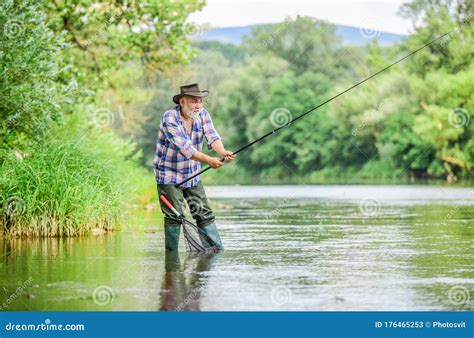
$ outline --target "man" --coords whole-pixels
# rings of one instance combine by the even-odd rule
[[[206,196],[200,177],[198,176],[178,187],[174,186],[200,171],[201,163],[204,163],[215,169],[220,168],[223,164],[222,159],[229,161],[234,159],[235,155],[230,151],[225,150],[221,138],[213,126],[212,120],[207,110],[203,108],[202,99],[210,93],[206,90],[200,90],[197,83],[180,87],[181,92],[172,98],[177,105],[163,114],[159,128],[154,166],[158,195],[164,194],[181,215],[185,207],[184,200],[187,201],[196,224],[215,242],[219,249],[223,248],[215,222],[215,218]],[[180,232],[180,221],[168,207],[160,200],[161,209],[164,214],[165,238],[165,248],[169,251],[177,251]],[[209,150],[214,150],[220,157],[211,157],[201,152],[204,138],[206,138]]]

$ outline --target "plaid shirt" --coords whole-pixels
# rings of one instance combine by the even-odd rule
[[[203,109],[200,113],[194,116],[193,120],[191,137],[186,131],[185,125],[180,113],[180,109],[178,106],[165,112],[162,117],[159,129],[157,141],[156,154],[154,161],[154,171],[157,184],[177,184],[200,171],[201,165],[199,161],[192,160],[191,157],[198,151],[202,151],[203,141],[205,136],[210,151],[212,143],[221,138],[213,126],[212,120],[207,110]],[[183,187],[188,187],[196,185],[199,181],[201,177],[197,176],[183,185]]]

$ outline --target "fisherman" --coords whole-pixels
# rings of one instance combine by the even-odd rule
[[[185,207],[184,200],[186,200],[197,226],[201,228],[215,243],[219,249],[223,249],[213,213],[208,201],[199,175],[179,186],[175,186],[200,171],[201,163],[204,163],[215,169],[220,168],[223,164],[222,159],[229,161],[235,158],[232,152],[225,149],[220,136],[215,129],[209,112],[203,108],[203,98],[208,96],[209,92],[205,90],[200,90],[198,84],[196,83],[179,87],[181,92],[173,97],[173,102],[177,105],[163,114],[159,128],[154,166],[155,176],[159,195],[164,195],[178,211],[182,216]],[[165,248],[169,251],[178,251],[181,221],[160,199],[160,206],[164,216],[165,238]],[[212,157],[201,152],[204,138],[206,138],[208,149],[217,153],[220,157]]]

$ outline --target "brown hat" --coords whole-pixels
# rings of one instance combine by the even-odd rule
[[[194,84],[184,85],[186,86],[181,86],[180,89],[181,93],[176,95],[173,97],[173,101],[177,104],[179,104],[179,99],[184,95],[196,97],[207,97],[210,91],[206,90],[200,90],[198,85],[199,84],[195,83]]]

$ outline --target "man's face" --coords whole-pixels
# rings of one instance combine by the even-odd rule
[[[187,96],[183,96],[182,99],[183,109],[183,113],[184,111],[186,115],[197,114],[200,112],[203,106],[202,98],[196,97]]]

